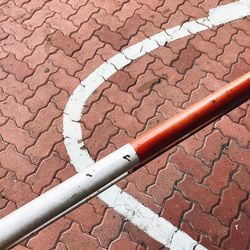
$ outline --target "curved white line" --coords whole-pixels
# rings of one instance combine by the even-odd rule
[[[185,23],[181,26],[177,26],[154,35],[124,50],[107,61],[100,66],[85,79],[81,83],[75,90],[73,94],[69,99],[64,111],[63,126],[64,142],[72,163],[78,172],[86,168],[90,165],[94,163],[87,151],[88,150],[80,149],[84,146],[82,132],[80,124],[81,113],[88,98],[93,92],[97,88],[118,70],[129,64],[134,60],[169,42],[188,36],[213,27],[219,25],[250,15],[250,0],[242,0],[236,2],[215,8],[210,10],[208,17]],[[194,245],[198,249],[205,249],[185,233],[179,230],[173,225],[150,210],[140,203],[134,198],[124,192],[115,185],[99,195],[99,198],[106,202],[111,207],[112,207],[153,238],[171,249],[193,249]]]

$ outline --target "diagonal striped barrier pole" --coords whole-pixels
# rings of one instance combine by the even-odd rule
[[[250,71],[248,73],[227,85],[216,92],[156,127],[140,136],[140,137],[125,145],[96,163],[83,172],[79,173],[15,211],[0,220],[0,249],[8,249],[14,246],[59,218],[74,209],[103,191],[138,168],[156,157],[215,120],[246,101],[250,98]]]

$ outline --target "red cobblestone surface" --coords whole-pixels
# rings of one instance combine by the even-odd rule
[[[206,0],[151,1],[133,0],[114,1],[104,0],[48,0],[44,1],[26,0],[0,1],[0,201],[0,218],[73,175],[75,171],[66,152],[62,132],[62,115],[68,99],[80,82],[104,62],[123,49],[162,30],[188,21],[207,16],[209,9],[234,1]],[[117,72],[93,93],[86,104],[81,121],[86,148],[93,159],[99,159],[154,126],[223,86],[228,82],[249,71],[250,67],[250,18],[246,17],[178,40],[156,49]],[[250,246],[250,184],[250,104],[247,102],[144,167],[118,184],[125,191],[209,249],[247,250]],[[97,198],[90,201],[14,248],[18,250],[36,249],[103,249],[120,250],[165,249],[163,245],[150,237]]]

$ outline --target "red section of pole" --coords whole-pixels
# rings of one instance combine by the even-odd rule
[[[157,156],[164,148],[168,149],[177,144],[182,138],[195,132],[217,119],[227,112],[238,106],[250,98],[250,71],[248,73],[215,92],[199,102],[193,105],[184,111],[180,113],[156,127],[148,131],[138,138],[130,142],[142,162],[144,162]]]

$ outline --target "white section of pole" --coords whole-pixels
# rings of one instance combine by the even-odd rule
[[[70,208],[76,204],[123,174],[128,170],[139,163],[139,159],[134,149],[129,143],[125,145],[96,163],[84,171],[79,173],[47,192],[18,209],[0,220],[0,249],[7,249],[16,244],[16,242],[23,238],[24,236],[34,232],[44,224]]]

